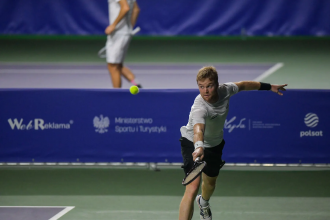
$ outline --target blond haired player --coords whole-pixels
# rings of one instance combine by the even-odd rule
[[[134,85],[141,87],[131,70],[123,65],[124,60],[132,37],[132,27],[134,27],[140,11],[138,4],[135,0],[108,0],[109,10],[109,17],[110,25],[104,30],[107,35],[106,50],[106,58],[108,65],[108,69],[110,73],[114,89],[115,88],[121,88],[121,76],[123,76],[130,82]]]
[[[186,174],[191,168],[196,158],[199,157],[207,163],[202,175],[202,195],[197,195],[201,180],[200,176],[186,187],[184,195],[180,204],[179,215],[179,220],[191,220],[193,215],[194,201],[195,199],[200,209],[200,220],[211,220],[212,216],[209,201],[214,191],[216,185],[216,181],[220,170],[224,164],[222,160],[222,150],[225,144],[223,137],[223,127],[228,113],[230,97],[241,91],[254,90],[271,90],[279,95],[283,95],[280,91],[284,91],[287,84],[281,85],[273,85],[266,83],[251,81],[229,82],[230,83],[219,84],[217,70],[210,66],[201,68],[197,75],[197,83],[200,94],[196,97],[190,112],[188,124],[180,128],[181,134],[181,150],[184,163],[183,168]]]

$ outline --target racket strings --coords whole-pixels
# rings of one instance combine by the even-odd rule
[[[188,183],[196,178],[202,171],[206,164],[204,163],[199,163],[201,164],[197,164],[186,177],[183,183]]]

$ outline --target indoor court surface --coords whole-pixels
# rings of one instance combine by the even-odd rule
[[[30,218],[26,216],[33,216],[33,219],[38,220],[51,219],[51,220],[60,218],[74,207],[66,207],[44,206],[1,206],[0,209],[0,218],[3,219],[19,220],[24,219],[28,219]]]
[[[144,168],[94,168],[70,167],[6,166],[0,164],[0,220],[57,220],[106,220],[110,219],[131,220],[177,220],[180,201],[185,189],[181,184],[184,174],[180,168],[164,168],[157,172]],[[276,38],[272,39],[254,38],[249,39],[231,38],[133,38],[127,57],[127,64],[138,77],[145,89],[159,88],[164,89],[180,88],[197,89],[195,79],[198,69],[205,65],[213,65],[219,70],[220,82],[248,80],[258,80],[271,83],[289,83],[288,89],[330,89],[330,64],[329,60],[330,38]],[[210,202],[214,220],[330,220],[330,168],[305,168],[257,169],[231,168],[226,165],[220,173],[216,190]],[[110,89],[112,85],[104,60],[97,57],[97,51],[104,46],[105,38],[23,38],[11,39],[4,37],[0,39],[0,88],[22,89],[27,88],[47,88]],[[194,220],[199,219],[199,213],[195,206]],[[127,89],[130,85],[123,79],[123,88]]]
[[[66,169],[60,168],[56,169],[52,168],[44,169],[29,167],[23,168],[0,169],[0,175],[5,181],[0,181],[0,206],[30,206],[39,207],[54,212],[49,206],[53,206],[60,211],[58,207],[67,208],[68,212],[59,219],[68,220],[102,220],[111,219],[134,220],[150,220],[155,219],[164,220],[177,219],[178,213],[178,208],[184,188],[181,184],[183,173],[180,169],[163,169],[158,172],[145,169],[100,169],[94,168],[86,169],[76,168]],[[275,220],[279,219],[290,220],[325,220],[330,218],[330,191],[329,187],[330,181],[330,171],[326,170],[305,171],[253,170],[224,170],[219,173],[218,185],[211,202],[214,219],[239,220],[262,220],[266,219]],[[5,213],[9,216],[18,216],[5,207],[1,207],[7,212],[0,211],[0,219],[17,219],[15,218],[1,218]],[[47,220],[41,218],[29,217],[24,220]],[[21,207],[18,213],[27,212],[27,207]],[[194,219],[199,219],[199,213],[195,208]],[[43,215],[45,211],[40,211],[39,215]]]
[[[30,64],[26,63],[8,64],[4,63],[0,65],[0,88],[64,88],[97,89],[107,89],[112,88],[109,74],[105,64],[100,64],[46,64]],[[193,63],[179,64],[181,63],[171,64],[153,64],[155,63],[145,64],[141,63],[139,64],[128,64],[127,66],[133,71],[136,76],[143,84],[144,88],[153,89],[196,89],[196,81],[195,79],[196,71],[206,64]],[[212,64],[217,68],[219,76],[223,82],[234,82],[242,80],[255,80],[260,81],[283,66],[281,63],[275,64],[238,64]],[[122,88],[126,89],[130,87],[130,83],[123,79],[123,84]]]
[[[330,89],[330,64],[329,60],[330,38],[305,38],[301,37],[279,38],[247,38],[243,40],[239,38],[175,37],[135,37],[132,41],[126,59],[128,66],[138,66],[145,68],[145,65],[169,65],[182,64],[185,70],[190,70],[193,76],[203,65],[231,65],[236,66],[262,64],[271,65],[282,64],[282,68],[277,68],[273,73],[263,79],[267,83],[288,83],[288,89]],[[12,38],[0,37],[0,78],[1,88],[8,88],[4,81],[9,83],[16,88],[20,86],[28,87],[34,85],[42,88],[41,82],[26,82],[22,85],[21,77],[27,77],[26,73],[34,77],[41,74],[44,83],[51,77],[61,81],[63,74],[68,75],[71,79],[80,74],[84,78],[80,79],[87,86],[91,84],[96,87],[111,88],[110,76],[107,76],[105,60],[98,57],[97,53],[105,44],[105,37],[64,37],[22,37]],[[154,74],[143,72],[138,67],[137,74],[142,74],[141,85],[146,79],[146,88],[166,87],[161,82],[165,79],[168,83],[172,77],[174,80],[170,81],[178,86],[175,75],[167,71]],[[92,66],[98,64],[95,79],[91,82],[85,83],[91,75],[75,72],[72,77],[73,72],[62,72],[60,76],[53,73],[63,65],[78,65],[76,64]],[[54,64],[55,69],[42,72],[39,68],[34,74],[29,71],[22,74],[21,65],[32,66],[36,63],[40,65]],[[194,84],[194,79],[189,79],[182,82],[183,86],[190,86]],[[224,82],[228,79],[237,79],[223,73],[224,81],[220,77],[220,82]],[[19,71],[7,70],[12,74],[2,73],[9,66]],[[123,79],[123,85],[126,89],[129,84]],[[157,80],[158,75],[164,78]],[[250,75],[248,79],[256,79]],[[158,86],[148,84],[153,82]],[[68,83],[72,86],[76,83]],[[180,79],[185,76],[179,75]],[[196,67],[191,69],[196,63]]]

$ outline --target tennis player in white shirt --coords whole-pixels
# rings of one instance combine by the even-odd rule
[[[114,88],[121,88],[122,84],[121,80],[121,76],[123,76],[130,82],[134,85],[141,87],[131,70],[123,65],[124,60],[132,37],[132,29],[134,26],[138,17],[140,10],[138,5],[135,0],[108,0],[109,12],[109,19],[110,25],[104,30],[107,35],[106,50],[106,59],[108,64],[107,66],[111,76],[112,82]]]
[[[188,220],[192,219],[195,199],[200,210],[200,220],[212,220],[212,213],[210,207],[209,201],[215,189],[217,178],[220,170],[224,164],[222,160],[222,151],[225,144],[223,137],[223,131],[224,125],[229,109],[229,103],[230,97],[241,91],[254,90],[269,90],[280,95],[284,95],[279,91],[284,91],[287,84],[281,85],[273,85],[266,83],[251,81],[229,82],[230,83],[219,84],[217,70],[211,66],[200,69],[197,75],[197,83],[200,93],[195,99],[189,115],[188,125],[181,127],[181,151],[184,164],[182,168],[186,174],[192,167],[196,158],[199,157],[207,163],[202,173],[202,194],[197,196],[201,180],[200,176],[186,187],[184,195],[180,204],[179,215],[179,220]]]

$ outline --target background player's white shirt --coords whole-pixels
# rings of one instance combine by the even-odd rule
[[[131,34],[132,30],[131,19],[133,9],[135,0],[127,0],[130,9],[129,11],[122,20],[118,23],[114,32],[112,33],[115,34],[121,34],[125,35],[127,34]],[[109,16],[109,21],[111,25],[116,19],[117,18],[120,11],[120,6],[119,1],[121,0],[108,0]]]
[[[190,112],[188,124],[186,126],[182,126],[180,130],[181,132],[181,136],[186,138],[191,141],[193,141],[193,126],[198,123],[205,124],[204,139],[204,147],[208,148],[217,146],[223,139],[223,130],[225,121],[228,113],[229,107],[229,100],[231,96],[239,92],[238,86],[234,83],[229,82],[219,85],[218,89],[219,99],[216,103],[212,104],[209,103],[204,100],[201,95],[198,95],[195,100]]]

